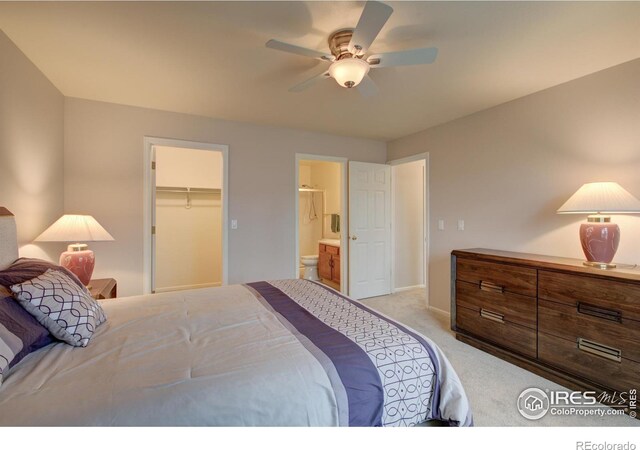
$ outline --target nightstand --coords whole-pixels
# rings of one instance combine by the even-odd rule
[[[102,299],[113,299],[117,297],[117,283],[115,279],[111,278],[105,279],[92,279],[89,284],[89,290],[93,298],[97,300]]]

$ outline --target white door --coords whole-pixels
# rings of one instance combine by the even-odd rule
[[[353,298],[358,299],[390,294],[391,290],[391,173],[389,165],[357,162],[349,162],[349,295]]]

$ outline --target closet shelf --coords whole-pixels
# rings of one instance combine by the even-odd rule
[[[198,194],[199,193],[207,194],[208,193],[221,193],[221,189],[215,188],[196,188],[180,187],[160,186],[156,186],[156,191],[159,192],[184,193]]]

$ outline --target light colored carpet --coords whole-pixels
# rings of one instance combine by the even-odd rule
[[[444,352],[460,377],[472,407],[475,426],[640,426],[640,420],[633,419],[626,415],[605,417],[553,416],[549,414],[537,421],[531,421],[521,416],[516,407],[517,398],[525,388],[536,387],[543,389],[564,389],[559,385],[484,352],[456,340],[451,330],[448,315],[434,310],[427,309],[425,302],[426,297],[423,289],[416,289],[390,295],[363,300],[362,303],[383,313],[413,328],[433,340]]]

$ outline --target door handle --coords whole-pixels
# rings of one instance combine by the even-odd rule
[[[352,235],[354,236],[351,236],[351,240],[355,240],[354,241],[358,239],[356,235]]]
[[[480,312],[480,316],[486,319],[496,322],[500,323],[504,323],[504,315],[487,310],[481,307]]]
[[[577,348],[584,352],[593,354],[619,363],[621,362],[621,350],[611,347],[592,341],[582,338],[577,338]]]
[[[480,285],[479,285],[481,290],[495,292],[499,293],[503,293],[504,291],[504,287],[487,281],[480,281]]]

